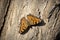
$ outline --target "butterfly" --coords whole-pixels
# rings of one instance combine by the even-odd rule
[[[20,24],[20,28],[19,32],[22,33],[26,30],[28,30],[26,29],[32,25],[35,25],[41,22],[41,19],[33,15],[29,14],[28,16],[27,14],[27,19],[24,17],[22,18]]]

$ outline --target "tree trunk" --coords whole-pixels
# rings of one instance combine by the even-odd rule
[[[60,36],[60,0],[0,0],[0,5],[1,3],[0,10],[0,21],[1,19],[0,24],[0,39],[3,40],[59,40]],[[24,34],[20,34],[19,31],[20,27],[20,23],[22,18],[27,16],[28,15],[31,14],[41,18],[43,20],[39,25],[33,26],[31,27],[33,28],[29,28],[29,30]]]

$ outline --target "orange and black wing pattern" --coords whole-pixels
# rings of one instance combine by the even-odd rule
[[[19,33],[22,33],[28,28],[29,24],[25,18],[23,17],[21,20],[20,24],[20,28]]]
[[[29,22],[31,25],[35,25],[41,22],[41,19],[33,15],[29,14],[28,16],[27,14],[27,18]]]
[[[29,14],[28,16],[27,14],[27,19],[24,17],[22,18],[20,24],[20,28],[19,32],[22,33],[26,31],[24,30],[28,30],[26,29],[32,25],[35,25],[41,22],[41,19],[33,15]]]

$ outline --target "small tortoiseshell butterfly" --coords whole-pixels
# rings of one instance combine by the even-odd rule
[[[41,19],[33,15],[29,14],[28,16],[27,14],[27,19],[25,19],[25,17],[22,18],[20,24],[20,28],[19,32],[22,33],[26,30],[27,30],[28,27],[32,25],[35,25],[41,22]]]

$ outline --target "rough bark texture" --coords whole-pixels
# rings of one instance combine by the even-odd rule
[[[5,17],[8,15],[6,15],[9,2],[8,0],[0,0],[0,35],[1,33],[2,32],[5,21]]]
[[[59,32],[60,34],[60,0],[4,0],[6,1],[2,0],[0,2],[1,6],[0,7],[0,21],[1,19],[0,24],[0,31],[1,29],[0,36],[1,34],[0,39],[3,40],[60,40],[55,38],[59,37],[57,36]],[[44,21],[40,24],[38,25],[40,26],[32,26],[32,28],[31,28],[26,32],[28,33],[22,34],[19,33],[20,25],[20,21],[22,17],[26,17],[29,13],[30,14],[34,15],[38,17],[42,17],[40,18]]]

